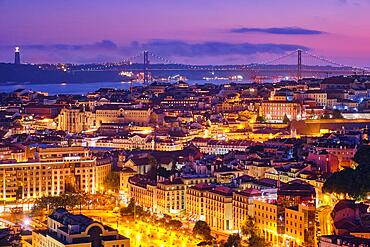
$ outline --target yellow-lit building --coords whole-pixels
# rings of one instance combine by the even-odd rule
[[[44,196],[57,196],[64,193],[72,188],[75,190],[88,193],[95,193],[103,184],[104,180],[111,170],[111,159],[107,159],[97,158],[89,155],[88,150],[80,148],[73,148],[67,147],[65,148],[40,148],[36,153],[37,161],[21,162],[6,162],[0,163],[0,201],[10,202],[18,200],[28,200],[38,198]]]
[[[37,152],[35,153],[36,159],[42,162],[61,161],[73,161],[87,159],[91,156],[90,155],[89,150],[83,147],[49,147],[45,146],[47,147],[39,147],[37,148]]]
[[[171,181],[158,182],[156,190],[157,200],[157,211],[164,214],[179,214],[185,212],[185,186],[181,179],[178,178]]]
[[[134,199],[135,203],[154,212],[158,211],[157,210],[157,205],[156,184],[149,181],[147,181],[141,177],[137,176],[136,176],[129,178],[129,197],[133,199]]]
[[[96,119],[96,126],[99,127],[103,123],[130,123],[130,122],[142,125],[148,124],[149,123],[152,111],[150,108],[138,108],[128,107],[117,104],[106,104],[101,106],[96,107],[95,113]]]
[[[128,193],[129,191],[129,178],[138,173],[131,168],[125,167],[120,172],[120,192],[124,193]]]
[[[268,241],[272,243],[277,244],[279,240],[278,231],[278,206],[275,204],[270,203],[262,201],[258,200],[254,201],[254,213],[255,223],[263,237]]]
[[[3,160],[14,160],[18,162],[24,162],[28,160],[29,158],[33,158],[34,156],[34,152],[33,148],[32,151],[29,147],[25,147],[21,145],[18,147],[11,146],[7,146],[3,145],[5,146],[0,146],[0,161]]]
[[[302,204],[294,207],[286,208],[281,205],[279,205],[275,202],[268,202],[256,200],[254,203],[254,215],[256,226],[259,228],[260,232],[264,238],[275,246],[290,246],[294,247],[301,246],[317,246],[316,240],[315,213],[315,207]]]
[[[230,188],[224,187],[217,187],[204,193],[204,210],[205,220],[209,225],[213,229],[223,231],[228,231],[233,230],[233,212],[232,208],[233,192]]]
[[[150,122],[152,111],[150,108],[142,108],[128,107],[117,104],[104,104],[96,107],[94,112],[92,111],[86,111],[82,109],[78,108],[63,108],[58,116],[58,129],[66,131],[73,133],[77,133],[88,130],[98,128],[105,123],[132,123],[140,125],[146,125]]]
[[[206,184],[207,183],[199,183],[189,188],[186,192],[186,215],[189,219],[196,220],[205,220],[205,214],[204,193],[205,193],[213,188],[214,188],[214,186]]]
[[[304,242],[305,228],[305,223],[304,225],[305,220],[304,213],[300,210],[286,208],[285,211],[285,235],[288,240],[288,241],[292,242],[292,246],[300,246]]]
[[[248,219],[248,215],[249,216],[253,217],[254,213],[254,201],[257,200],[261,200],[261,195],[262,195],[260,191],[252,189],[247,189],[249,190],[245,190],[238,192],[234,192],[232,206],[233,204],[233,226],[235,230],[239,230],[244,222]]]
[[[71,133],[78,133],[89,129],[95,127],[96,123],[95,118],[95,114],[91,112],[86,112],[82,111],[79,109],[71,109],[63,108],[58,116],[58,129],[61,130],[67,131]]]
[[[285,233],[286,241],[290,241],[290,246],[317,246],[316,231],[316,224],[315,220],[316,210],[314,206],[309,206],[304,204],[300,204],[296,207],[290,208],[285,208]]]
[[[147,180],[143,175],[138,175],[128,178],[128,189],[129,197],[134,199],[136,203],[149,209],[154,212],[166,214],[176,215],[184,213],[187,207],[187,191],[191,190],[193,185],[200,183],[210,183],[215,181],[215,177],[197,176],[190,176],[182,178],[176,178],[172,180],[161,181],[157,183]]]
[[[296,102],[290,101],[284,101],[273,100],[269,101],[266,101],[262,102],[261,108],[261,112],[264,117],[269,121],[283,121],[285,116],[286,116],[291,120],[300,120],[302,117],[302,108],[300,104]]]

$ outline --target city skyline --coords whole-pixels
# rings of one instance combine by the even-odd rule
[[[287,52],[298,49],[308,50],[342,63],[361,66],[368,66],[370,35],[365,32],[367,23],[366,10],[370,5],[370,1],[345,1],[341,0],[313,1],[305,3],[286,0],[277,2],[268,0],[256,2],[236,1],[232,3],[225,1],[212,1],[208,0],[179,2],[167,1],[111,1],[107,2],[91,1],[79,1],[55,2],[46,4],[41,0],[29,2],[2,0],[0,4],[0,8],[6,10],[0,18],[0,31],[5,34],[0,39],[0,61],[10,63],[13,59],[11,51],[16,45],[21,46],[24,62],[42,63],[71,62],[71,63],[114,62],[133,55],[140,51],[147,49],[177,62],[197,64],[233,64],[254,62],[278,56]]]
[[[31,0],[0,0],[0,206],[0,246],[29,247],[186,247],[206,246],[233,247],[311,247],[370,246],[370,63],[369,0],[188,0],[184,1],[164,0],[67,0],[61,1]]]

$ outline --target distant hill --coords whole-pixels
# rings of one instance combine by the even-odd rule
[[[120,81],[124,80],[122,76],[118,75],[117,71],[99,71],[93,72],[89,71],[85,71],[65,72],[61,70],[47,70],[41,69],[36,65],[25,64],[19,65],[3,63],[0,63],[0,84],[11,83],[21,83],[25,82],[38,83],[53,83],[68,82],[72,83],[76,82],[85,82]]]

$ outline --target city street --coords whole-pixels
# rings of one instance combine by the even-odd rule
[[[133,221],[131,217],[122,217],[118,214],[111,212],[113,211],[99,210],[82,210],[81,213],[113,228],[118,229],[119,233],[129,238],[132,247],[161,247],[168,246],[189,247],[196,246],[201,240],[194,238],[184,227],[184,230],[180,229],[173,230],[161,227],[160,223],[153,225],[153,223],[140,220]],[[4,221],[8,221],[14,223],[27,224],[27,228],[32,229],[41,228],[45,228],[46,224],[41,221],[45,218],[41,216],[29,218],[26,214],[2,214],[1,217]],[[81,212],[79,210],[72,211],[77,214]]]
[[[101,222],[114,228],[118,227],[119,233],[125,236],[130,238],[131,242],[131,246],[136,247],[159,247],[170,246],[189,247],[196,246],[201,240],[197,239],[192,236],[192,233],[188,233],[187,231],[179,229],[169,230],[165,228],[160,226],[160,223],[153,226],[153,223],[137,220],[136,222],[130,221],[128,217],[121,217],[117,214],[112,213],[111,211],[93,210],[83,210],[82,213]]]
[[[332,207],[330,206],[323,206],[317,209],[318,215],[318,219],[320,227],[320,234],[323,235],[328,235],[332,234],[333,229],[332,228],[332,221],[331,217]]]

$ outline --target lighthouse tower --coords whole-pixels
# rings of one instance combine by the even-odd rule
[[[17,47],[15,47],[15,57],[14,64],[18,65],[21,64],[20,55],[20,49],[17,45]]]

